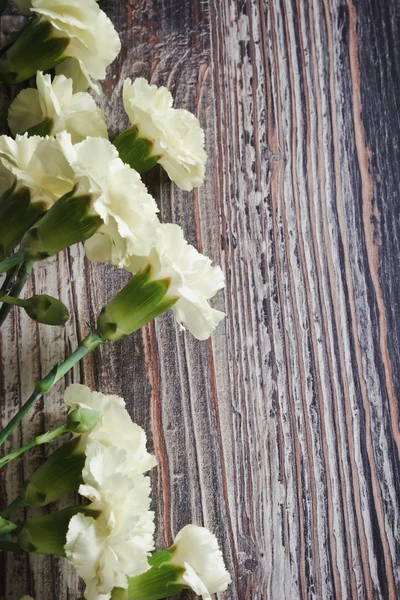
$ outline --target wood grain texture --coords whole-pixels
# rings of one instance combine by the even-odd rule
[[[180,527],[189,522],[208,525],[219,537],[234,583],[219,600],[394,599],[400,597],[400,442],[398,397],[400,392],[399,281],[400,84],[399,5],[397,0],[122,0],[105,8],[120,32],[123,49],[103,87],[102,102],[113,134],[126,125],[120,96],[123,78],[141,75],[170,88],[178,106],[195,111],[205,129],[209,159],[206,184],[193,194],[178,191],[158,169],[145,179],[160,205],[162,219],[181,224],[189,241],[222,265],[228,279],[225,293],[218,296],[214,305],[229,315],[210,342],[202,343],[178,331],[169,313],[130,338],[95,352],[39,404],[6,447],[15,447],[60,422],[63,389],[71,381],[81,381],[100,390],[124,395],[133,418],[146,429],[160,465],[152,476],[158,547],[169,544]],[[35,325],[16,311],[1,331],[0,421],[5,424],[32,389],[34,381],[75,346],[103,304],[121,287],[126,275],[111,268],[88,263],[80,246],[37,266],[27,291],[52,293],[71,306],[74,316],[63,330]],[[0,559],[0,596],[15,600],[28,591],[39,600],[77,599],[79,580],[63,560],[42,557],[3,555]],[[43,448],[8,466],[0,480],[2,503],[12,499],[25,477],[43,457]],[[0,20],[2,40],[20,26],[21,18],[11,9]],[[11,98],[9,89],[2,91],[3,110]]]

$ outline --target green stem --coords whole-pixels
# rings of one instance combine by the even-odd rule
[[[23,255],[19,253],[16,253],[11,256],[7,258],[0,262],[0,274],[4,273],[8,271],[16,266],[20,264],[24,261],[24,259]]]
[[[18,297],[31,273],[33,265],[33,263],[29,261],[25,261],[21,266],[18,272],[17,278],[8,296],[16,298]],[[0,328],[2,324],[3,324],[11,309],[11,304],[4,304],[0,309]]]
[[[24,308],[28,306],[29,306],[29,301],[13,297],[8,295],[3,292],[0,291],[0,298],[1,302],[11,305],[18,306]]]
[[[1,287],[1,291],[7,293],[8,293],[9,290],[11,286],[11,284],[15,276],[19,269],[19,265],[17,265],[8,271],[6,276]]]
[[[11,504],[2,510],[0,512],[0,517],[7,519],[12,513],[26,506],[25,502],[19,498],[16,498]]]
[[[49,442],[53,440],[57,437],[69,431],[67,423],[61,426],[50,432],[47,432],[36,437],[35,439],[19,449],[3,457],[0,461],[0,469],[7,464],[24,453],[35,447]]]
[[[56,383],[76,364],[87,354],[105,341],[97,332],[90,332],[87,337],[83,340],[75,351],[62,363],[56,366],[42,379],[36,384],[35,389],[31,396],[0,434],[0,446],[2,445],[22,419],[42,396],[50,390],[52,386]]]

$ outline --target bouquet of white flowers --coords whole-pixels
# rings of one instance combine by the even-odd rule
[[[23,89],[9,107],[8,122],[13,137],[0,136],[0,273],[3,277],[0,293],[0,327],[12,307],[22,308],[36,322],[61,327],[69,318],[68,308],[56,298],[44,294],[21,299],[20,294],[36,262],[45,260],[73,244],[84,242],[88,259],[109,263],[132,274],[128,282],[99,312],[96,323],[75,350],[38,382],[30,396],[0,434],[0,446],[38,400],[82,358],[101,344],[111,343],[129,335],[171,308],[180,328],[187,328],[198,340],[208,339],[225,315],[211,306],[209,301],[225,285],[222,270],[187,242],[179,225],[159,222],[157,205],[140,176],[159,163],[174,183],[187,192],[203,183],[206,160],[203,131],[197,118],[186,110],[173,108],[173,99],[167,88],[158,88],[141,78],[123,82],[123,103],[131,125],[110,141],[105,116],[86,89],[98,90],[94,80],[104,79],[107,67],[119,54],[120,42],[114,26],[95,0],[14,0],[21,10],[31,16],[28,24],[0,53],[0,82],[14,84],[36,75],[36,89]],[[26,479],[16,499],[0,512],[0,550],[63,555],[86,582],[86,600],[128,599],[153,600],[168,597],[188,588],[205,598],[226,589],[230,581],[215,535],[203,528],[188,524],[178,534],[172,547],[154,552],[154,514],[150,509],[150,480],[147,472],[156,466],[156,458],[147,452],[145,431],[131,421],[122,398],[102,394],[77,383],[66,390],[65,401],[68,411],[57,427],[0,459],[0,468],[35,447],[66,435],[64,443]],[[80,503],[39,516],[27,516],[21,523],[12,518],[19,507],[44,507],[74,492],[80,493]],[[44,73],[55,68],[56,76]]]

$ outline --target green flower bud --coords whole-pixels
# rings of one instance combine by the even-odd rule
[[[100,412],[94,410],[81,408],[77,408],[69,413],[67,419],[67,424],[68,430],[74,433],[84,434],[91,431],[98,421],[100,416]]]
[[[153,154],[153,147],[154,145],[152,141],[139,136],[139,132],[137,126],[131,126],[116,137],[112,144],[117,148],[120,157],[122,161],[129,165],[138,172],[142,173],[147,171],[154,167],[162,156]]]
[[[35,295],[27,300],[24,307],[26,312],[30,318],[39,323],[56,326],[64,324],[69,318],[69,312],[66,306],[60,300],[48,295]]]
[[[121,339],[129,335],[175,304],[178,298],[171,298],[167,297],[170,279],[152,280],[152,269],[149,265],[133,276],[129,282],[102,310],[97,320],[97,331],[105,340],[114,341]]]
[[[0,261],[4,260],[15,248],[20,242],[26,231],[36,223],[41,216],[46,212],[47,205],[44,201],[31,203],[31,194],[29,188],[23,187],[17,191],[15,184],[0,197]]]
[[[19,498],[26,505],[39,507],[44,506],[67,495],[72,492],[76,492],[82,482],[82,471],[85,461],[85,455],[80,446],[80,437],[78,436],[59,448],[28,478],[24,484],[21,492]]]
[[[87,240],[96,232],[103,222],[99,216],[91,213],[93,199],[91,195],[82,195],[76,196],[76,187],[70,192],[66,194],[56,202],[47,212],[23,237],[20,250],[25,260],[35,262],[56,254],[60,251],[78,242]]]
[[[16,38],[4,49],[0,58],[0,81],[7,83],[18,83],[26,80],[35,75],[37,71],[47,71],[54,68],[57,64],[63,60],[65,51],[70,41],[68,37],[57,37],[52,26],[48,21],[36,17],[23,28]]]

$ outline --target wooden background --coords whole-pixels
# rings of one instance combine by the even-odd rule
[[[153,473],[153,495],[157,521],[157,547],[171,543],[175,533],[188,522],[206,525],[218,534],[234,583],[219,599],[268,600],[323,598],[391,599],[400,598],[399,397],[400,384],[399,285],[400,6],[397,0],[121,0],[105,8],[120,32],[123,48],[104,85],[103,106],[114,134],[127,124],[120,101],[123,78],[141,75],[170,88],[178,106],[195,111],[206,131],[209,158],[206,184],[192,195],[180,191],[157,169],[145,179],[160,204],[162,219],[182,224],[188,239],[222,266],[227,278],[226,291],[217,296],[215,305],[229,315],[210,342],[199,342],[177,330],[170,314],[164,316],[128,340],[98,350],[38,405],[8,445],[13,448],[61,422],[63,387],[71,380],[125,396],[133,418],[146,429],[160,465]],[[122,285],[124,274],[106,266],[89,265],[79,247],[37,266],[27,292],[47,292],[58,296],[72,308],[74,316],[63,330],[37,326],[16,311],[1,331],[1,421],[5,423],[31,391],[34,381],[74,348],[106,300]],[[28,591],[38,600],[77,600],[78,578],[62,559],[5,555],[0,558],[0,596],[15,600]],[[23,479],[44,456],[42,448],[11,465],[2,475],[0,492],[3,504],[13,499]],[[0,19],[3,40],[22,23],[12,8]],[[3,111],[10,99],[8,88],[2,92]]]

